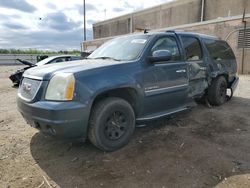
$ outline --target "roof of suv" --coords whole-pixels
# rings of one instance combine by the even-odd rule
[[[161,34],[172,33],[176,33],[178,35],[184,35],[199,36],[200,38],[207,39],[215,39],[217,40],[221,38],[215,36],[198,33],[192,32],[179,31],[169,30],[169,31],[151,32],[150,31],[147,33],[144,34],[151,35]]]
[[[219,39],[220,38],[215,36],[203,34],[194,32],[190,32],[178,31],[174,31],[176,34],[187,35],[200,36],[198,37],[205,38],[210,38],[211,40],[211,38],[215,39]],[[170,32],[172,31],[168,31],[166,32]]]

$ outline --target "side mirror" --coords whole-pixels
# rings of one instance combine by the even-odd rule
[[[149,57],[150,62],[154,63],[157,62],[163,61],[167,61],[171,60],[172,56],[171,52],[168,50],[157,50],[153,52],[152,56]]]

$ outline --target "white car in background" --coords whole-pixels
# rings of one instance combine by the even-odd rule
[[[56,56],[52,56],[44,59],[35,64],[32,63],[28,61],[24,60],[16,59],[23,64],[29,66],[18,70],[14,73],[10,75],[9,79],[13,82],[14,86],[18,86],[22,78],[23,72],[32,67],[45,65],[54,63],[58,63],[72,61],[83,59],[81,56],[69,55],[60,55]]]

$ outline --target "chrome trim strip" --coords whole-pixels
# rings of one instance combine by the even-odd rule
[[[176,70],[176,73],[185,73],[187,71],[184,69],[180,69],[182,70]]]
[[[24,73],[23,77],[32,79],[37,80],[43,81],[42,80],[44,79],[41,77],[30,75],[25,75]]]
[[[156,63],[155,66],[165,66],[178,65],[185,65],[188,63],[184,61],[182,62],[172,62],[160,63]]]
[[[18,97],[25,101],[30,102],[34,99],[30,100],[22,96],[20,92],[18,92]]]
[[[146,91],[144,92],[148,94],[154,92],[165,90],[177,88],[182,87],[188,86],[188,84],[181,84],[183,85],[179,85],[168,87],[162,88],[154,89]]]
[[[189,109],[186,107],[184,108],[170,112],[163,114],[151,117],[141,118],[136,119],[137,121],[150,120],[162,117],[175,113],[183,111]]]

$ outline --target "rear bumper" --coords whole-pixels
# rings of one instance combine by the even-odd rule
[[[234,93],[234,91],[235,91],[238,85],[239,81],[239,77],[237,76],[235,76],[234,80],[230,83],[230,87]]]
[[[87,130],[89,111],[86,105],[78,102],[60,102],[44,101],[40,101],[33,103],[28,103],[18,97],[17,100],[18,109],[28,124],[46,134],[54,137],[66,139],[85,139]]]

